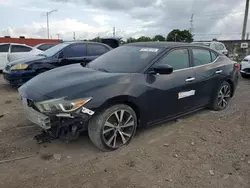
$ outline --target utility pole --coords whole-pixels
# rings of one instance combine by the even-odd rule
[[[243,25],[242,36],[242,40],[245,40],[246,31],[247,25],[248,16],[249,8],[249,0],[246,0],[245,10],[244,19]]]
[[[75,33],[74,31],[73,34],[73,40],[76,40]]]
[[[115,31],[116,33],[115,28],[115,27],[113,27],[113,37],[115,37]]]
[[[55,34],[57,35],[59,41],[60,37],[60,34],[59,33]]]
[[[46,11],[47,23],[47,34],[48,40],[50,38],[49,27],[49,15],[52,13],[57,11],[55,8],[54,10],[47,12]]]
[[[190,32],[192,35],[194,28],[194,24],[193,26],[194,21],[193,17],[194,19],[194,14],[191,15],[190,24]]]

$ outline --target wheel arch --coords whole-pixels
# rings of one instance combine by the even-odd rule
[[[142,111],[141,111],[139,106],[136,101],[136,98],[128,95],[121,95],[119,96],[118,96],[111,98],[106,101],[98,108],[98,112],[100,112],[114,105],[119,104],[125,104],[131,107],[135,112],[136,113],[138,126],[140,126],[143,120],[142,117]]]
[[[227,78],[225,81],[229,83],[231,87],[232,91],[231,93],[231,97],[233,97],[235,92],[235,86],[233,82],[230,78]]]

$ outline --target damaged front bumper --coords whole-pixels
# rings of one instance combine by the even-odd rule
[[[79,134],[84,131],[87,130],[88,122],[91,117],[95,112],[91,110],[84,107],[82,107],[75,112],[73,113],[61,113],[53,115],[48,115],[41,113],[37,110],[32,105],[28,99],[21,97],[22,105],[26,116],[29,120],[43,129],[43,133],[41,135],[37,135],[35,138],[40,142],[44,142],[42,139],[47,136],[40,136],[42,135],[46,135],[51,137],[50,139],[46,138],[45,140],[50,140],[54,139],[61,138],[65,140],[70,140],[78,138]]]

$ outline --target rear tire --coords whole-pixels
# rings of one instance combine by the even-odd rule
[[[226,81],[224,81],[216,91],[216,92],[210,105],[210,108],[213,110],[218,111],[223,110],[228,106],[228,102],[230,101],[232,94],[232,88],[230,84]]]
[[[136,131],[137,125],[137,118],[135,113],[133,109],[127,105],[121,104],[112,106],[99,114],[98,114],[91,118],[88,127],[88,132],[90,139],[96,147],[104,151],[112,151],[117,149],[125,145],[129,144],[133,137]]]

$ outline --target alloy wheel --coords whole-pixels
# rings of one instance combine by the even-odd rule
[[[135,130],[136,124],[132,114],[129,112],[125,110],[118,110],[114,112],[113,112],[106,121],[103,127],[102,133],[103,139],[106,145],[111,148],[118,148],[127,143],[132,137]]]
[[[227,105],[229,100],[231,97],[231,90],[229,86],[228,85],[224,85],[220,90],[218,96],[218,106],[220,109],[224,109]]]

